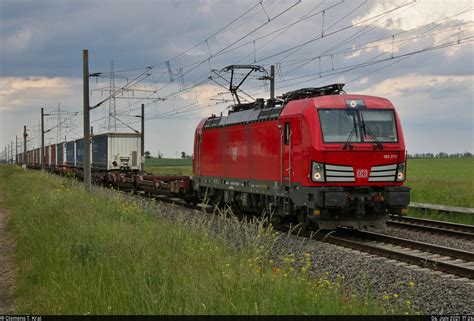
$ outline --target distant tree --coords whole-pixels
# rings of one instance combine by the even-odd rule
[[[465,152],[463,155],[463,157],[472,157],[473,155],[469,152]]]
[[[159,151],[158,150],[157,157],[158,159],[162,159],[164,155],[164,154]]]
[[[148,159],[152,158],[151,155],[152,154],[148,151],[145,151],[144,155],[146,159]]]
[[[186,154],[183,150],[183,152],[181,152],[181,158],[184,159],[186,158]]]

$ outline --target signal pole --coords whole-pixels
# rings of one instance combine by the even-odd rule
[[[15,162],[17,165],[18,161],[18,135],[16,135],[15,148]]]
[[[11,163],[13,164],[13,141],[11,141],[10,154]]]
[[[44,108],[41,108],[41,146],[40,163],[41,169],[44,170],[44,161],[45,157],[44,146]]]
[[[87,190],[90,191],[91,189],[91,179],[90,156],[90,115],[89,92],[89,73],[88,50],[84,48],[83,53],[83,111],[84,151],[84,183]]]
[[[145,162],[144,153],[144,140],[145,134],[144,136],[145,127],[145,123],[144,104],[141,104],[141,170],[144,171]]]
[[[27,147],[27,135],[28,137],[27,132],[26,125],[24,125],[24,130],[23,134],[24,140],[24,146],[23,150],[24,148],[23,159],[23,164],[26,164],[27,160],[26,158],[27,156],[26,157]]]

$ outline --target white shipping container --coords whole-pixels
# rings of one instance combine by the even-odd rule
[[[100,170],[104,170],[108,171],[125,169],[136,170],[140,170],[141,162],[141,157],[140,153],[141,147],[141,135],[134,133],[107,133],[93,136],[92,141],[92,168]]]

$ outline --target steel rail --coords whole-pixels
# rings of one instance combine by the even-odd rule
[[[369,239],[374,241],[386,243],[394,245],[430,253],[437,254],[467,261],[474,262],[474,252],[471,252],[447,247],[439,245],[411,240],[387,235],[378,233],[358,230],[355,230],[350,232],[352,235],[366,239]]]
[[[455,258],[449,261],[436,260],[428,256],[435,254],[425,250],[422,255],[415,254],[411,248],[405,248],[400,251],[393,249],[388,249],[362,241],[359,241],[348,238],[347,233],[346,235],[336,236],[328,234],[320,238],[323,241],[329,243],[380,256],[390,258],[395,260],[428,268],[470,279],[474,279],[474,267],[465,266],[473,261],[463,262],[461,264],[452,262],[457,259]],[[407,250],[411,252],[406,253]]]
[[[470,240],[474,240],[474,225],[459,224],[447,222],[416,218],[410,217],[394,216],[390,216],[390,218],[387,222],[387,226],[399,227],[406,228],[411,228],[426,231],[432,233],[443,234],[452,236],[456,236],[466,238]]]

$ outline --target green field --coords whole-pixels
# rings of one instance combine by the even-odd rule
[[[160,159],[155,158],[151,159],[145,159],[145,170],[150,173],[157,174],[169,174],[188,175],[192,175],[192,159],[176,159],[164,158]]]
[[[183,219],[190,214],[159,203],[144,211],[141,198],[135,198],[98,188],[93,194],[83,191],[75,181],[38,172],[26,171],[10,166],[0,166],[0,190],[5,196],[4,206],[11,209],[10,232],[16,243],[14,256],[17,268],[14,300],[16,314],[260,314],[378,314],[406,312],[380,300],[356,296],[346,290],[337,282],[310,278],[307,270],[310,265],[310,253],[301,258],[303,268],[293,269],[294,258],[281,260],[290,264],[277,266],[266,257],[274,235],[259,224],[245,225],[230,218],[216,217],[219,229],[193,214],[193,220]],[[236,235],[240,235],[238,248],[231,245]]]
[[[436,159],[410,159],[408,162],[408,169],[406,185],[412,188],[411,195],[412,201],[464,207],[474,207],[474,158],[444,159]]]
[[[457,159],[453,158],[434,158],[430,159],[410,159],[408,162],[407,180],[406,185],[412,188],[411,193],[411,201],[418,202],[455,206],[462,207],[474,207],[474,158],[461,158]],[[474,215],[458,214],[454,213],[450,214],[433,211],[424,212],[416,209],[409,209],[409,215],[412,216],[437,220],[442,220],[464,224],[474,224]]]

